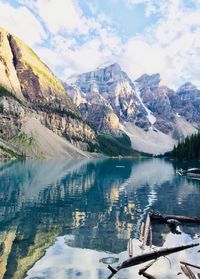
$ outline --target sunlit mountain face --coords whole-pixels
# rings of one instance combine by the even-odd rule
[[[146,214],[152,208],[169,214],[192,215],[199,215],[200,209],[199,198],[200,186],[197,182],[175,175],[175,168],[180,166],[174,165],[168,161],[158,159],[132,160],[123,159],[119,160],[105,159],[107,160],[53,161],[37,161],[31,160],[23,162],[1,162],[0,171],[0,278],[25,278],[29,269],[28,278],[56,278],[56,274],[60,274],[60,278],[105,278],[108,272],[101,259],[111,255],[121,260],[127,257],[127,242],[131,236],[134,240],[135,253],[140,252],[138,247],[137,238],[140,225]],[[182,242],[191,242],[193,237],[199,228],[195,227],[181,226],[182,234],[178,236],[171,234],[167,226],[153,225],[153,244],[160,247],[171,239],[171,244],[178,245]],[[131,278],[133,273],[126,271],[123,278]]]

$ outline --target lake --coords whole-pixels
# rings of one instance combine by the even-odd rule
[[[145,218],[147,212],[152,209],[158,210],[163,213],[193,216],[200,215],[200,181],[188,179],[175,174],[175,168],[180,167],[198,166],[198,163],[177,163],[161,159],[142,159],[138,160],[120,159],[104,159],[100,160],[58,161],[44,160],[35,160],[4,162],[0,162],[0,278],[7,279],[76,279],[105,279],[111,274],[107,267],[107,262],[117,261],[111,266],[116,267],[119,263],[128,258],[127,245],[129,238],[133,238],[133,255],[144,253],[137,238],[141,223]],[[173,234],[167,225],[153,224],[153,246],[158,247],[170,247],[200,241],[200,239],[195,239],[196,234],[200,233],[200,225],[180,225],[180,234]],[[187,278],[182,275],[176,276],[180,270],[180,261],[184,260],[195,264],[200,264],[200,248],[195,247],[158,260],[148,271],[159,278]],[[128,279],[144,277],[138,275],[138,270],[145,264],[122,270],[112,278]],[[149,251],[149,246],[144,251]]]

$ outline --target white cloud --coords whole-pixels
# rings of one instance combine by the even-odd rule
[[[51,49],[46,47],[40,46],[38,46],[37,49],[37,53],[41,59],[43,61],[49,66],[52,71],[55,71],[56,69],[56,67],[63,65],[63,61],[62,56],[61,57],[58,53]]]
[[[38,47],[37,51],[39,55],[52,69],[63,68],[63,73],[61,74],[61,78],[65,79],[71,75],[89,71],[97,67],[106,61],[115,61],[114,57],[113,52],[117,53],[117,49],[115,52],[117,38],[113,37],[106,37],[106,34],[104,33],[95,38],[87,41],[81,45],[78,45],[74,39],[67,39],[60,35],[55,36],[52,40],[52,47],[51,49],[44,47]]]
[[[43,22],[48,28],[51,35],[50,47],[38,47],[37,51],[41,57],[47,64],[55,70],[58,68],[64,68],[63,74],[61,74],[63,78],[65,78],[72,74],[79,73],[92,70],[106,61],[110,60],[114,61],[113,57],[119,55],[121,48],[121,39],[116,35],[111,27],[110,19],[102,13],[99,13],[95,18],[91,17],[88,19],[84,17],[80,9],[77,5],[76,1],[61,0],[59,3],[60,7],[57,6],[56,14],[59,19],[52,19],[50,15],[55,13],[55,9],[54,5],[58,6],[58,1],[50,0],[35,0],[30,1],[24,0],[20,0],[20,2],[26,5],[30,4],[29,7],[38,15],[39,15]],[[66,14],[65,9],[67,2],[71,8]],[[68,12],[74,18],[72,21],[68,16]],[[94,30],[94,34],[92,36],[90,30]],[[72,6],[75,14],[71,13]],[[78,40],[80,39],[79,35],[81,35],[81,42]],[[50,3],[51,8],[46,3]],[[85,25],[85,29],[81,29]],[[102,26],[106,24],[106,28]],[[73,31],[73,35],[69,33]]]
[[[92,70],[104,62],[109,60],[110,61],[113,56],[112,48],[108,47],[110,46],[103,45],[100,38],[95,38],[74,49],[67,48],[67,52],[64,48],[62,52],[59,45],[58,47],[57,45],[56,51],[66,62],[65,73],[64,71],[65,77],[64,75],[65,78],[73,74],[76,74],[89,71]],[[109,42],[110,44],[113,42]]]
[[[8,31],[14,34],[15,34],[31,46],[33,46],[38,43],[41,43],[43,39],[45,39],[47,35],[46,34],[42,26],[32,13],[25,7],[21,7],[17,8],[13,7],[8,4],[4,2],[0,1],[0,25],[3,27]]]
[[[88,37],[87,41],[81,45],[74,44],[75,47],[72,49],[68,46],[69,42],[57,44],[55,50],[65,63],[65,68],[64,75],[70,75],[75,73],[79,73],[92,70],[101,64],[107,61],[117,61],[133,80],[145,73],[151,74],[159,72],[167,85],[173,88],[179,86],[184,82],[188,80],[195,82],[198,86],[200,83],[198,81],[200,74],[199,62],[200,52],[200,23],[199,10],[185,9],[182,4],[182,1],[177,0],[175,1],[169,1],[167,6],[163,1],[158,9],[163,15],[154,25],[147,28],[145,34],[140,35],[129,38],[123,45],[120,38],[110,27],[104,28],[99,22],[96,31],[96,36],[93,38]]]
[[[111,23],[109,18],[102,13],[100,13],[95,17],[86,18],[79,7],[76,0],[52,0],[17,0],[22,4],[30,8],[32,12],[38,16],[49,31],[51,40],[49,48],[42,46],[37,47],[37,52],[46,63],[55,70],[58,68],[64,68],[63,76],[65,76],[73,74],[91,70],[104,62],[109,60],[113,56],[113,52],[117,53],[121,49],[116,47],[120,44],[120,40],[116,35],[111,28]],[[78,36],[82,36],[83,41],[80,43]],[[95,32],[91,37],[91,31]],[[102,27],[106,24],[106,28]]]
[[[115,61],[121,64],[122,68],[129,74],[131,78],[135,79],[144,73],[151,73],[159,72],[168,85],[172,87],[182,85],[180,84],[188,80],[197,83],[200,87],[200,69],[199,65],[200,49],[200,25],[199,8],[194,9],[185,7],[182,0],[171,0],[167,1],[161,0],[126,0],[129,5],[133,5],[144,4],[146,8],[146,15],[148,16],[156,13],[159,18],[141,34],[136,36],[130,37],[127,41],[122,43],[119,33],[117,34],[109,17],[104,15],[101,11],[96,11],[97,7],[93,5],[89,7],[94,11],[91,18],[86,17],[78,5],[77,0],[18,0],[21,4],[26,5],[17,8],[11,6],[0,0],[0,24],[12,32],[16,34],[27,43],[32,46],[38,44],[34,48],[41,57],[54,71],[58,70],[60,77],[65,78],[74,73],[79,73],[92,70],[107,61]],[[47,28],[49,37],[48,46],[44,42],[46,35],[43,26]]]
[[[70,33],[87,34],[90,29],[94,28],[91,21],[84,16],[81,9],[79,7],[76,0],[29,0],[31,1],[24,0],[20,0],[20,2],[26,5],[31,8],[34,12],[38,14],[50,32],[54,34],[61,32],[66,33],[64,32]]]
[[[159,72],[167,84],[172,87],[176,87],[188,80],[195,82],[196,84],[200,86],[200,68],[198,67],[200,54],[200,23],[199,10],[186,9],[183,5],[183,2],[179,0],[174,1],[170,0],[167,5],[162,4],[161,10],[163,14],[162,18],[152,26],[147,29],[149,32],[139,37],[134,37],[128,40],[124,48],[125,55],[122,56],[121,61],[122,66],[126,69],[133,79],[146,72],[150,74],[157,72]]]
[[[133,6],[141,4],[145,5],[145,15],[148,17],[152,15],[152,14],[161,13],[162,13],[163,8],[167,3],[167,1],[163,0],[131,0],[126,0],[127,6],[129,7],[133,7]]]
[[[127,4],[130,5],[136,5],[141,4],[145,4],[149,1],[147,0],[127,0]]]
[[[161,49],[160,49],[159,45],[154,44],[150,45],[144,38],[133,38],[128,41],[124,47],[124,54],[121,58],[121,63],[120,63],[125,70],[129,73],[130,77],[134,79],[135,78],[145,73],[154,74],[152,73],[158,72],[162,72],[165,67],[166,63],[165,60],[165,56]]]

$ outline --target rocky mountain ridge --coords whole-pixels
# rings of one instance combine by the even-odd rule
[[[71,85],[71,89],[69,92],[69,94],[72,98],[80,110],[83,116],[90,124],[90,119],[92,119],[90,112],[94,106],[99,105],[99,112],[105,114],[105,109],[109,118],[110,113],[117,115],[118,121],[130,121],[134,123],[138,126],[142,128],[149,128],[149,122],[147,118],[147,113],[140,101],[135,93],[135,87],[133,83],[126,73],[122,71],[119,65],[116,63],[111,65],[104,68],[98,68],[94,71],[87,73],[82,74],[72,78],[67,81]],[[94,128],[95,128],[99,131],[107,132],[109,129],[102,124],[99,129],[92,124]],[[118,133],[119,128],[113,128],[111,122],[110,132],[114,133]],[[64,88],[68,88],[66,84]],[[100,120],[98,118],[97,122]]]
[[[177,114],[185,118],[186,120],[199,128],[200,126],[200,90],[196,86],[189,82],[186,83],[180,87],[178,89],[176,93],[169,96],[173,109],[175,110]]]
[[[60,81],[32,50],[19,39],[0,27],[0,119],[1,123],[0,130],[0,157],[4,157],[6,152],[9,159],[13,154],[17,157],[23,155],[40,158],[50,157],[69,158],[87,157],[91,155],[84,151],[98,151],[107,150],[108,154],[135,154],[131,148],[136,150],[154,154],[161,153],[171,150],[177,141],[194,132],[200,125],[200,109],[199,90],[190,83],[186,83],[175,92],[163,84],[159,74],[149,75],[145,74],[133,82],[117,63],[100,67],[90,72],[74,76],[62,84]]]
[[[83,116],[97,132],[103,133],[120,134],[123,130],[132,140],[132,145],[134,149],[151,153],[164,152],[170,150],[177,141],[196,131],[196,128],[200,127],[200,119],[199,115],[200,107],[199,102],[200,92],[192,83],[187,83],[176,91],[167,87],[161,79],[159,74],[149,75],[145,74],[133,82],[117,63],[104,67],[98,68],[90,72],[81,74],[68,79],[64,85],[68,90],[69,94],[80,111]],[[163,145],[163,149],[158,146],[159,144]],[[147,144],[154,140],[150,146]],[[138,143],[144,141],[144,145]],[[113,117],[110,118],[111,113]]]
[[[64,149],[73,149],[75,157],[81,155],[74,150],[74,145],[83,150],[92,151],[97,143],[95,131],[83,120],[79,111],[70,98],[59,80],[31,49],[27,46],[19,39],[1,28],[0,31],[0,117],[1,124],[0,131],[0,138],[6,141],[12,141],[12,139],[21,133],[24,122],[30,119],[36,119],[41,123],[42,127],[47,128],[54,132],[57,136],[66,138],[73,145],[69,146],[68,141]],[[40,145],[38,142],[35,146],[40,157],[44,157],[48,156],[48,151],[47,154],[40,150]],[[25,141],[15,143],[18,150],[19,148],[23,153]],[[30,129],[28,137],[35,133]],[[30,143],[30,150],[33,149],[32,142]],[[29,153],[31,157],[36,155]],[[37,143],[37,133],[35,140]],[[48,138],[43,139],[48,142]],[[66,157],[68,152],[65,153]]]

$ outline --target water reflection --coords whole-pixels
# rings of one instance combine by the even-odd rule
[[[24,278],[28,269],[39,259],[43,256],[47,248],[53,244],[56,238],[55,244],[48,250],[46,255],[36,265],[30,272],[29,278],[101,278],[105,278],[107,272],[103,263],[99,263],[99,259],[107,256],[107,252],[120,255],[120,259],[128,255],[125,251],[129,237],[135,237],[141,222],[145,214],[151,207],[167,213],[188,215],[188,207],[190,215],[200,215],[200,205],[199,200],[200,188],[197,181],[189,181],[185,178],[174,175],[175,166],[170,162],[158,159],[138,160],[122,160],[93,160],[71,161],[48,161],[4,162],[0,162],[0,278]],[[154,226],[154,243],[161,246],[170,237],[169,228],[165,226]],[[198,228],[183,227],[184,232],[193,236]],[[126,271],[121,278],[130,278],[133,274]],[[56,277],[52,274],[60,274]]]
[[[110,256],[119,257],[120,262],[124,261],[127,257],[127,251],[116,254],[108,254],[104,252],[88,249],[71,248],[68,244],[66,246],[65,237],[61,236],[56,239],[55,244],[47,250],[46,256],[42,258],[28,274],[27,279],[45,278],[52,279],[60,278],[71,279],[77,278],[86,279],[106,279],[110,274],[106,264],[105,266],[101,261],[102,258]],[[180,268],[180,261],[188,261],[188,260],[194,264],[199,264],[199,258],[197,253],[197,249],[193,248],[193,249],[168,256],[168,258],[161,258],[149,269],[149,273],[160,279],[175,278]],[[184,233],[180,236],[169,233],[165,242],[165,246],[173,246],[177,245],[177,242],[184,243],[192,242],[193,240],[190,236]],[[142,278],[142,277],[138,275],[138,269],[145,265],[140,265],[138,266],[122,270],[113,278],[123,279]],[[141,251],[138,247],[138,241],[134,239],[133,245],[135,254],[141,253]],[[177,278],[185,278],[184,276],[180,276]]]

